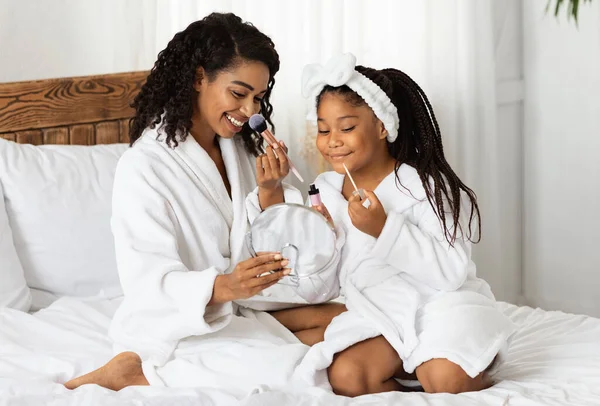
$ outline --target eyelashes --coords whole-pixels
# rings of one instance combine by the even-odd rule
[[[341,132],[348,133],[352,131],[357,127],[355,126],[353,126],[348,128],[342,129],[341,128]],[[327,130],[319,130],[318,133],[321,134],[327,134],[331,131]]]
[[[242,99],[246,97],[246,95],[235,91],[231,91],[232,95],[236,98],[238,99]],[[257,97],[255,97],[254,100],[255,103],[261,103],[263,100],[263,98]]]

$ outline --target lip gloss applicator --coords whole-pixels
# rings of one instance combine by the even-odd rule
[[[370,202],[366,197],[363,189],[358,189],[356,184],[351,175],[345,163],[342,163],[347,175],[351,182],[355,190],[352,195],[358,195],[363,202],[363,204],[362,202],[363,207],[367,208],[370,206]]]

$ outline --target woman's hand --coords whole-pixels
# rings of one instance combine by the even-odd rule
[[[387,216],[381,203],[373,192],[365,190],[365,194],[370,202],[369,208],[365,208],[362,204],[363,202],[358,195],[352,195],[348,200],[349,204],[348,209],[349,216],[354,226],[361,231],[374,237],[378,238],[382,231],[387,220]]]
[[[284,267],[290,263],[277,253],[259,253],[257,257],[240,262],[234,269],[232,273],[217,276],[213,290],[213,296],[208,305],[219,304],[239,299],[246,299],[275,284],[283,277],[289,274],[291,270]]]
[[[284,195],[282,186],[282,182],[289,172],[289,163],[285,155],[280,153],[276,155],[278,149],[283,148],[288,152],[283,141],[279,141],[279,145],[275,144],[275,148],[267,145],[266,153],[261,155],[256,158],[256,180],[258,187],[259,203],[263,210],[272,205],[284,202]]]
[[[281,186],[282,180],[289,174],[289,163],[285,155],[281,153],[277,154],[277,150],[283,148],[287,153],[287,149],[283,141],[279,141],[279,144],[274,144],[274,148],[267,145],[266,152],[256,158],[256,179],[258,187],[267,190],[274,190]]]

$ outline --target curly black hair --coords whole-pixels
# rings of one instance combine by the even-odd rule
[[[447,241],[453,246],[459,230],[463,236],[462,226],[459,221],[461,206],[461,191],[467,195],[471,210],[469,218],[467,239],[475,243],[481,239],[481,224],[480,213],[475,193],[461,181],[452,169],[444,156],[440,129],[432,107],[426,95],[419,85],[403,72],[396,69],[386,69],[378,70],[362,66],[356,66],[355,70],[367,77],[376,84],[385,92],[397,109],[399,118],[398,136],[393,143],[387,142],[388,152],[396,160],[395,169],[397,183],[401,185],[398,173],[400,166],[404,163],[416,168],[426,193],[427,198],[435,213],[442,223]],[[318,106],[324,93],[334,93],[342,95],[348,102],[355,106],[366,105],[365,101],[347,85],[337,87],[326,86],[318,96],[316,102]],[[473,239],[472,224],[475,217],[477,222],[477,239]],[[448,225],[446,218],[446,207],[452,215],[452,224]]]
[[[269,69],[268,89],[260,103],[261,113],[272,127],[271,115],[273,108],[270,102],[270,96],[275,83],[274,76],[279,69],[280,64],[278,54],[271,39],[251,24],[243,21],[237,16],[231,13],[213,13],[200,20],[192,23],[184,30],[176,34],[165,49],[161,51],[144,85],[132,104],[136,111],[135,115],[130,121],[130,146],[136,141],[147,127],[153,128],[160,124],[166,134],[166,143],[172,147],[177,147],[179,141],[184,141],[192,124],[193,102],[195,91],[193,86],[198,66],[203,68],[209,81],[213,81],[219,72],[231,68],[244,61],[256,61],[264,63]],[[262,147],[262,137],[257,136],[246,122],[240,132],[247,150],[257,156]]]

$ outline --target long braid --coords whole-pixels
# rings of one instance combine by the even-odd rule
[[[398,168],[403,163],[411,164],[417,170],[425,190],[427,198],[443,225],[446,237],[451,244],[456,240],[459,231],[463,233],[462,225],[459,220],[461,208],[461,191],[466,194],[470,202],[470,212],[467,239],[477,243],[480,239],[481,222],[479,209],[475,193],[460,180],[447,161],[444,155],[441,132],[431,104],[421,87],[406,74],[396,69],[386,69],[379,71],[358,66],[357,70],[378,84],[396,105],[401,123],[404,121],[408,124],[400,126],[398,137],[394,143],[388,144],[390,152],[396,160],[396,176],[398,181]],[[477,240],[473,239],[472,221],[477,216]],[[446,219],[446,202],[453,221],[450,228]]]

